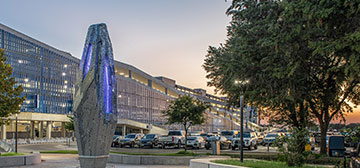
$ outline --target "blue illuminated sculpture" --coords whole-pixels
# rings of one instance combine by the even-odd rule
[[[110,147],[115,130],[117,121],[117,117],[116,98],[117,88],[115,76],[113,56],[111,43],[107,29],[105,24],[96,24],[89,27],[85,42],[84,49],[80,65],[80,72],[77,73],[77,83],[75,88],[74,109],[74,115],[75,133],[77,140],[79,154],[80,166],[83,167],[90,168],[94,167],[99,168],[105,167],[108,159]]]

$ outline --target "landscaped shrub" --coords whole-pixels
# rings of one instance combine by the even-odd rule
[[[307,162],[306,161],[307,156],[312,152],[306,151],[305,150],[305,145],[307,144],[309,135],[309,131],[305,129],[301,130],[300,130],[295,127],[290,129],[290,135],[288,136],[282,137],[277,139],[275,143],[275,145],[281,153],[283,155],[278,155],[279,160],[282,161],[286,162],[288,166],[296,166],[300,167]]]

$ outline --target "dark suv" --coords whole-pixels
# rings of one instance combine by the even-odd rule
[[[140,141],[140,146],[141,148],[147,146],[151,147],[152,148],[156,147],[157,146],[158,146],[159,135],[155,134],[147,134],[147,135],[143,137]]]

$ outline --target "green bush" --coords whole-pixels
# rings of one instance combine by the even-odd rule
[[[287,163],[288,166],[296,166],[301,167],[306,161],[306,159],[311,152],[307,151],[305,151],[305,146],[308,141],[307,139],[309,136],[309,132],[307,129],[299,130],[299,129],[295,127],[290,129],[290,136],[281,137],[276,140],[275,145],[281,153],[282,155],[278,155],[279,161],[283,161]]]

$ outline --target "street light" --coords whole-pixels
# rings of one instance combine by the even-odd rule
[[[240,146],[239,144],[240,152],[240,161],[243,162],[243,146],[244,142],[243,137],[243,113],[244,99],[244,95],[245,89],[242,89],[242,94],[240,94],[240,110],[241,108],[240,117]],[[235,84],[238,85],[245,85],[249,83],[249,80],[242,81],[240,80],[235,80]]]
[[[18,114],[16,114],[16,127],[14,128],[16,128],[15,132],[16,130],[15,135],[15,153],[17,153],[18,149],[17,151],[18,147]]]

